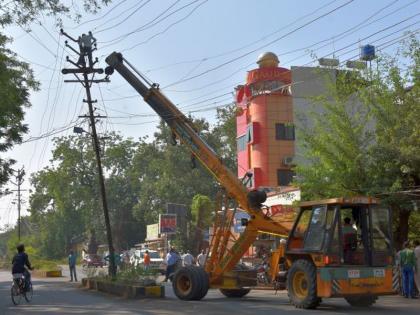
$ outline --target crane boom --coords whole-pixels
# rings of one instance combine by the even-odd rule
[[[224,188],[229,197],[233,199],[238,203],[239,207],[245,211],[251,216],[244,233],[240,236],[230,250],[226,250],[227,235],[220,235],[220,237],[226,241],[220,241],[220,247],[222,252],[217,262],[213,261],[213,266],[205,269],[212,274],[210,282],[220,279],[224,272],[231,270],[237,263],[244,253],[255,240],[258,232],[264,232],[279,235],[287,235],[289,231],[289,227],[273,220],[262,213],[258,195],[253,191],[249,192],[239,179],[223,164],[223,162],[210,146],[200,137],[193,124],[160,90],[158,84],[151,84],[144,79],[138,71],[134,69],[127,60],[124,59],[121,53],[114,52],[106,58],[106,62],[122,76],[144,99],[152,108],[168,125],[176,136],[209,171],[218,181]],[[210,248],[214,253],[218,250]],[[211,258],[215,260],[215,254]],[[142,82],[141,77],[146,84]]]

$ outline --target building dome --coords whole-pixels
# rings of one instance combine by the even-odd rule
[[[258,58],[257,63],[258,64],[260,68],[271,67],[277,67],[279,64],[279,60],[276,54],[272,52],[267,52],[260,54]]]

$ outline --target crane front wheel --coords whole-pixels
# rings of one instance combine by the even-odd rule
[[[319,304],[321,300],[317,297],[316,278],[316,268],[311,261],[303,259],[299,259],[293,263],[291,267],[288,272],[287,281],[287,286],[290,302],[298,308],[311,309],[316,308]]]

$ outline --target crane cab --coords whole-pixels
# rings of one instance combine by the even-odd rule
[[[321,298],[334,297],[343,297],[353,306],[369,306],[373,304],[379,295],[393,294],[395,290],[393,286],[393,245],[391,231],[391,213],[389,209],[379,204],[377,199],[366,197],[355,197],[353,198],[339,198],[301,203],[298,215],[287,242],[285,252],[285,257],[287,273],[286,284],[291,302],[297,307],[304,308],[314,308],[320,303]]]

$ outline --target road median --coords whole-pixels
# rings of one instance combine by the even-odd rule
[[[109,279],[87,278],[82,278],[82,286],[89,289],[107,293],[125,298],[135,299],[144,298],[165,298],[165,287],[160,285],[156,285],[156,282],[130,283],[126,283],[115,281]]]

